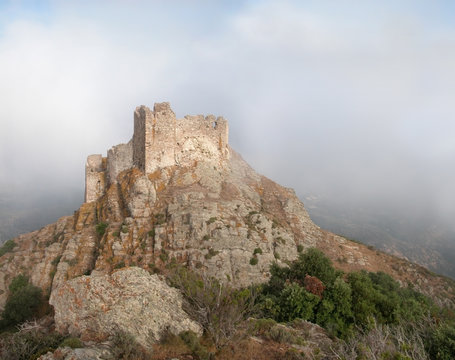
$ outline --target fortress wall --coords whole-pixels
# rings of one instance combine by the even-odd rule
[[[85,169],[85,175],[86,180],[85,189],[85,202],[89,202],[94,201],[104,194],[105,189],[106,185],[106,158],[104,158],[99,154],[88,156]]]
[[[145,168],[145,163],[146,131],[146,123],[148,119],[151,119],[152,115],[150,109],[144,106],[139,106],[141,107],[137,107],[134,113],[134,123],[133,146],[133,165],[137,167],[142,170],[146,169]]]
[[[133,164],[133,141],[131,140],[126,144],[120,144],[113,147],[108,151],[107,156],[107,179],[109,184],[117,182],[117,177],[119,173],[125,170],[132,168]]]
[[[120,172],[131,168],[135,166],[147,174],[153,172],[157,169],[175,165],[184,166],[191,166],[196,161],[208,161],[220,163],[230,157],[228,146],[228,122],[222,117],[197,115],[193,116],[188,115],[181,119],[177,119],[169,104],[169,103],[155,103],[153,111],[143,105],[136,108],[134,114],[134,134],[129,143],[115,146],[108,151],[107,158],[104,158],[100,155],[91,155],[87,158],[86,171],[86,182],[85,201],[88,202],[96,200],[103,195],[108,184],[115,183]]]
[[[228,141],[228,130],[227,121],[221,117],[216,118],[213,114],[205,117],[202,115],[188,115],[181,119],[177,119],[176,132],[177,146],[175,159],[177,164],[184,166],[193,164],[195,160],[201,161],[205,161],[209,160],[218,162],[229,158],[229,152],[227,147]]]
[[[157,103],[154,105],[153,116],[150,120],[147,118],[146,127],[146,139],[145,150],[146,150],[145,173],[151,173],[157,169],[175,165],[175,159],[176,137],[175,131],[176,125],[176,118],[175,114],[170,107],[170,103],[164,102],[166,103]]]

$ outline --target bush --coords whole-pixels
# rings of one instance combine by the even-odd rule
[[[208,251],[208,253],[203,257],[208,260],[215,256],[219,254],[219,251],[215,251],[213,248],[209,248]]]
[[[166,222],[166,218],[165,214],[159,213],[154,215],[154,219],[153,221],[155,225],[161,225],[165,223]]]
[[[253,255],[260,254],[262,254],[263,253],[261,248],[255,248],[253,252]]]
[[[96,232],[99,237],[102,237],[105,233],[106,229],[108,226],[108,224],[104,222],[101,222],[96,225]]]
[[[15,325],[33,318],[36,314],[39,307],[42,303],[42,290],[40,288],[28,283],[28,278],[23,275],[17,275],[12,281],[10,285],[10,293],[7,299],[2,315],[2,319],[0,322],[0,328]]]
[[[84,346],[84,345],[80,339],[76,337],[69,337],[65,339],[60,343],[59,347],[69,347],[74,349],[77,348],[83,348]]]
[[[269,334],[270,339],[279,343],[285,343],[292,344],[297,342],[296,337],[292,332],[291,330],[282,325],[278,324],[277,324],[270,329]]]
[[[9,291],[10,293],[14,293],[21,288],[22,288],[28,285],[29,283],[29,278],[26,276],[22,274],[20,274],[15,277],[12,280],[9,286]]]
[[[15,240],[7,240],[0,248],[0,256],[2,256],[7,253],[12,251],[15,246],[18,245],[13,241]]]
[[[150,358],[150,354],[139,344],[136,341],[135,337],[129,333],[122,330],[117,330],[114,334],[111,339],[112,344],[111,347],[111,352],[114,359],[123,360],[146,360]]]
[[[254,335],[264,335],[268,336],[269,333],[272,327],[274,327],[277,323],[275,320],[267,318],[262,318],[260,319],[250,319],[248,325],[249,332]]]
[[[197,336],[194,332],[190,331],[185,331],[181,333],[180,332],[179,336],[188,347],[196,358],[196,359],[203,360],[207,360],[211,359],[211,355],[207,350],[200,342]]]
[[[254,256],[250,259],[249,263],[251,263],[249,264],[253,266],[258,264],[258,258],[255,256]]]
[[[247,289],[241,290],[237,290],[226,284],[222,284],[216,279],[209,277],[205,277],[194,273],[185,268],[176,266],[169,279],[172,285],[180,289],[184,296],[184,309],[194,320],[198,321],[214,343],[217,348],[224,344],[236,333],[238,324],[244,320],[251,312],[254,304],[254,299],[253,292]]]
[[[314,276],[321,280],[326,287],[331,286],[335,280],[339,276],[339,272],[335,270],[329,258],[327,258],[319,249],[311,248],[304,253],[299,254],[297,261],[293,262],[290,267],[290,271],[289,275],[291,280],[303,281],[306,275]]]
[[[34,324],[30,328],[24,327],[18,332],[10,334],[4,334],[0,339],[0,358],[3,360],[25,360],[36,359],[49,351],[53,351],[58,347],[62,340],[63,336],[57,333],[46,333],[43,328],[39,327]]]
[[[321,299],[324,291],[325,290],[325,286],[323,285],[322,281],[315,277],[309,275],[305,275],[304,282],[304,284],[305,290],[317,296]]]
[[[302,287],[295,283],[287,284],[278,300],[278,304],[280,308],[279,319],[281,321],[290,321],[296,318],[312,321],[314,314],[314,308],[320,302],[320,298],[308,292]]]
[[[423,338],[416,327],[399,325],[384,325],[373,322],[370,330],[360,330],[346,341],[340,342],[331,349],[337,359],[365,359],[416,360],[427,360],[429,357],[425,350],[423,343]],[[440,359],[452,359],[452,357],[448,357]],[[439,359],[436,357],[431,357],[431,359]]]
[[[427,346],[431,359],[444,360],[448,360],[453,359],[455,352],[455,327],[447,324],[443,324],[438,328],[434,330],[427,341]]]

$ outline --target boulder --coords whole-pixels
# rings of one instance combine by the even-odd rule
[[[89,276],[78,277],[65,282],[51,292],[49,303],[54,307],[56,330],[62,333],[68,333],[74,336],[79,336],[84,340],[94,340],[98,341],[107,339],[117,331],[124,331],[133,335],[140,344],[147,348],[153,343],[159,341],[163,333],[167,331],[177,334],[183,331],[190,330],[198,334],[202,333],[201,327],[189,317],[182,309],[182,296],[178,290],[169,286],[156,275],[151,275],[145,270],[135,267],[120,269],[111,274],[96,272]]]

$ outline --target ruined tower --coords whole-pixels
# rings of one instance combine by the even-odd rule
[[[104,192],[106,184],[106,158],[103,158],[101,154],[97,154],[88,156],[85,168],[85,202],[89,202],[97,200]]]
[[[175,156],[176,136],[175,132],[176,124],[176,118],[175,114],[171,109],[169,103],[157,103],[152,111],[144,105],[137,107],[134,113],[133,157],[133,165],[137,167],[145,173],[150,173],[159,168],[175,165]]]
[[[181,119],[177,119],[168,102],[154,104],[153,111],[143,105],[136,108],[134,114],[134,133],[132,139],[126,144],[116,145],[108,151],[107,158],[97,155],[90,155],[87,160],[86,171],[86,183],[85,202],[95,201],[102,196],[109,185],[117,182],[118,175],[125,170],[136,167],[146,174],[152,173],[158,169],[173,166],[191,166],[200,161],[212,162],[217,166],[221,166],[230,156],[228,144],[228,122],[222,117],[197,115],[193,116],[188,115]]]

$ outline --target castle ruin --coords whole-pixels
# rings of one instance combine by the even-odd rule
[[[106,158],[99,154],[88,156],[85,169],[85,202],[95,201],[104,194],[108,186],[117,182],[117,176],[123,171],[135,167],[147,174],[152,173],[158,169],[171,166],[191,166],[197,161],[213,161],[219,163],[229,158],[228,139],[228,122],[222,117],[197,115],[193,116],[188,115],[181,119],[177,119],[169,103],[155,103],[153,111],[143,105],[136,108],[134,114],[134,133],[132,139],[126,144],[116,145],[109,150]]]

